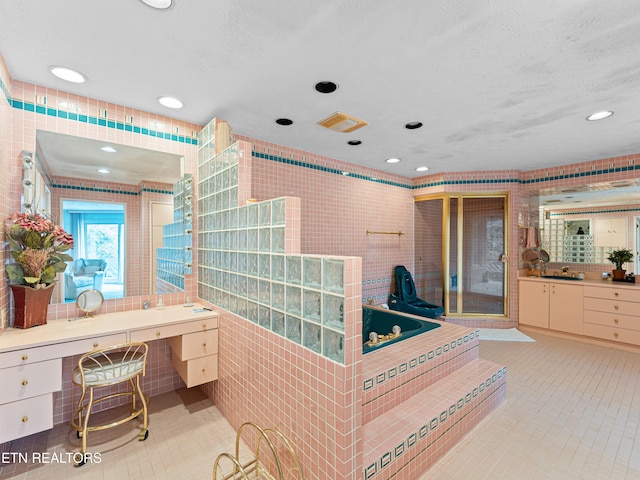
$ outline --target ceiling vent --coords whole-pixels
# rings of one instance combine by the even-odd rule
[[[346,133],[351,132],[368,125],[368,123],[346,114],[340,112],[336,112],[326,118],[317,122],[320,125],[334,131]]]

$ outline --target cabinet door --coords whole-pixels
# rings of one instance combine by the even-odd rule
[[[576,285],[568,283],[558,283],[550,283],[549,318],[549,329],[582,335],[583,333],[583,289],[582,285]]]
[[[612,218],[611,221],[611,246],[622,248],[627,248],[627,218]]]
[[[547,282],[519,281],[519,324],[528,325],[543,328],[549,328],[549,285]]]

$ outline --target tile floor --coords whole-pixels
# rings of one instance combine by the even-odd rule
[[[640,478],[640,354],[531,332],[527,332],[537,343],[486,341],[480,342],[480,357],[506,364],[508,369],[507,400],[418,480],[498,479],[573,480]],[[216,455],[234,451],[235,431],[198,389],[177,391],[154,397],[151,404],[150,438],[142,444],[137,441],[135,427],[130,423],[108,431],[94,433],[93,445],[100,444],[101,462],[78,468],[62,463],[20,463],[4,465],[0,479],[94,479],[107,478],[210,479]],[[9,452],[48,452],[63,455],[78,449],[78,440],[64,423],[49,431],[13,442]]]

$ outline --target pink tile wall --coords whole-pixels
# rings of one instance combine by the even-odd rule
[[[363,258],[363,301],[373,299],[375,303],[386,302],[391,289],[394,265],[406,265],[410,270],[413,266],[413,205],[411,189],[379,183],[301,166],[295,166],[276,161],[254,157],[252,159],[252,195],[259,200],[287,196],[301,197],[301,253],[357,256]],[[377,170],[360,167],[333,159],[277,145],[251,139],[254,152],[266,153],[312,165],[347,171],[405,185],[411,185],[407,178],[385,174]],[[367,235],[366,230],[377,231],[402,231],[404,235]]]

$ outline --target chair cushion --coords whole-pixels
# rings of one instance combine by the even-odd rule
[[[134,377],[142,372],[144,367],[144,353],[129,354],[125,358],[125,352],[116,352],[108,354],[99,354],[86,360],[83,364],[83,368],[86,386],[93,386],[114,383],[127,380]],[[82,384],[82,377],[80,369],[76,368],[73,374],[73,382],[77,384]]]
[[[94,275],[96,272],[101,271],[101,268],[98,266],[86,266],[84,269],[85,276],[86,275]]]

